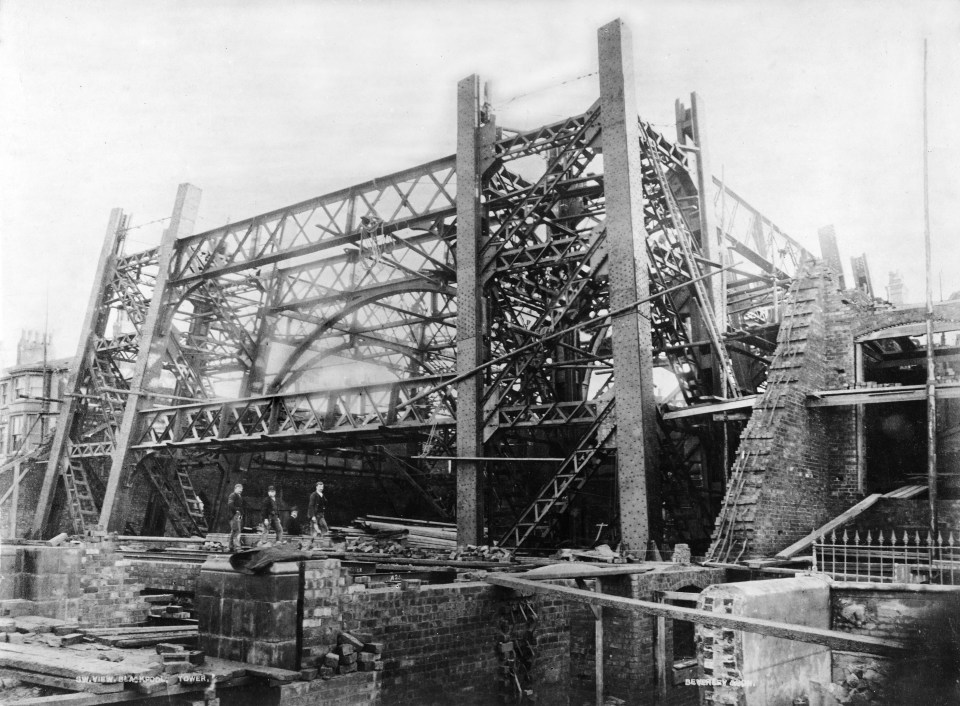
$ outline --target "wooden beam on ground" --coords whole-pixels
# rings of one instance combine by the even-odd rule
[[[493,572],[485,577],[487,583],[520,591],[526,594],[537,593],[566,598],[572,601],[588,605],[595,605],[637,614],[656,616],[754,633],[785,639],[826,646],[830,649],[884,655],[898,655],[908,650],[907,646],[899,641],[846,633],[764,619],[724,614],[592,592],[560,585],[538,582]]]
[[[775,557],[779,559],[789,559],[799,552],[811,546],[817,538],[823,536],[844,524],[873,506],[882,496],[881,494],[872,494],[853,506],[810,534],[779,552]]]

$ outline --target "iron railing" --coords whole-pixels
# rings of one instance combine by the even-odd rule
[[[960,543],[950,531],[945,540],[940,532],[934,538],[929,532],[923,537],[919,531],[895,530],[868,530],[864,536],[858,530],[844,531],[838,536],[835,531],[816,539],[813,549],[813,571],[828,574],[839,580],[859,582],[924,583],[943,585],[958,585],[960,581]]]

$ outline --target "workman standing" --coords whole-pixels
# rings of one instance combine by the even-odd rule
[[[310,521],[311,541],[312,548],[317,541],[318,535],[321,540],[325,534],[329,532],[329,528],[325,519],[326,504],[326,499],[324,495],[324,483],[318,480],[315,491],[309,496],[308,517]]]
[[[229,544],[229,551],[232,553],[241,550],[241,538],[243,515],[243,501],[242,497],[243,485],[239,483],[235,485],[234,492],[229,495],[228,500],[228,510],[230,531]]]
[[[268,489],[267,497],[264,499],[262,507],[263,529],[260,541],[260,545],[265,545],[267,540],[268,533],[271,527],[274,529],[276,537],[276,544],[279,544],[283,538],[283,531],[280,520],[279,505],[276,499],[276,492],[275,487],[271,485]]]

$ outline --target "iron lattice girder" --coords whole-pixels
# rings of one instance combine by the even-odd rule
[[[439,410],[450,421],[455,415],[452,397],[439,392],[417,403],[407,404],[414,396],[452,376],[431,376],[362,386],[278,395],[271,395],[224,401],[151,408],[140,412],[140,434],[133,445],[136,449],[147,449],[170,445],[190,445],[226,440],[307,436],[330,432],[379,430],[382,426],[400,430],[405,427],[424,428],[436,423]]]
[[[789,279],[794,278],[803,263],[814,259],[813,255],[723,182],[713,177],[713,183],[718,189],[717,199],[722,201],[724,206],[723,235],[737,251],[766,273]]]
[[[216,277],[317,253],[324,250],[356,244],[362,234],[355,222],[363,216],[372,215],[396,229],[427,223],[440,215],[452,215],[455,211],[453,184],[455,177],[455,158],[450,156],[422,165],[206,232],[178,240],[174,261],[173,284],[179,285],[206,278]]]

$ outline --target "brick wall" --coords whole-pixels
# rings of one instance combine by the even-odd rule
[[[657,693],[657,668],[655,656],[656,620],[653,616],[642,616],[609,610],[604,610],[604,678],[606,694],[623,699],[628,705],[651,703],[649,695]],[[678,566],[669,569],[617,578],[608,578],[603,581],[603,593],[656,602],[659,598],[658,593],[664,591],[677,591],[682,588],[695,587],[702,589],[725,580],[725,572],[721,569],[691,568],[683,569]],[[591,612],[587,611],[591,619],[578,621],[578,630],[589,630],[589,636],[584,636],[582,632],[573,632],[572,639],[575,645],[589,645],[589,649],[579,650],[575,680],[584,692],[593,691],[594,657],[593,621]],[[674,621],[666,620],[666,650],[668,666],[667,703],[671,706],[683,706],[697,704],[698,688],[673,684],[673,643]]]
[[[202,564],[194,562],[183,562],[164,560],[152,561],[138,558],[129,560],[128,575],[146,588],[167,592],[176,592],[195,593],[199,579]]]
[[[842,299],[833,273],[815,266],[798,280],[796,291],[787,308],[779,334],[777,351],[770,368],[766,392],[760,397],[743,435],[723,508],[714,533],[710,557],[727,561],[771,555],[806,535],[859,500],[858,479],[858,458],[855,411],[848,409],[808,409],[805,402],[809,392],[840,387],[855,379],[852,330],[862,313],[853,302]]]
[[[149,607],[139,598],[143,585],[128,574],[129,562],[117,553],[111,541],[59,547],[4,545],[0,550],[0,607],[10,602],[16,603],[19,614],[29,613],[76,622],[89,627],[103,627],[145,621]]]
[[[371,706],[380,703],[379,679],[382,672],[356,672],[326,680],[303,681],[286,684],[279,687],[280,696],[276,706],[316,706],[320,703],[324,706]]]
[[[955,590],[921,587],[906,589],[884,588],[855,588],[834,586],[831,592],[831,628],[840,631],[906,641],[910,651],[900,659],[884,658],[858,653],[834,651],[833,656],[831,693],[841,703],[951,703],[960,693],[957,686],[960,682],[960,593]]]
[[[495,700],[500,690],[498,679],[500,668],[497,649],[499,644],[525,634],[535,651],[529,683],[540,703],[566,704],[570,669],[570,641],[568,607],[565,601],[538,595],[528,599],[538,619],[526,621],[512,614],[508,593],[482,583],[461,583],[448,585],[422,586],[418,590],[374,589],[348,593],[343,597],[342,616],[344,629],[370,634],[384,644],[383,701],[392,704],[485,704]]]
[[[28,471],[22,477],[16,494],[17,508],[13,507],[14,496],[13,492],[0,506],[0,536],[5,538],[26,537],[32,530],[39,493],[46,467],[45,462],[26,461],[21,465],[20,472]],[[13,484],[14,468],[10,472],[0,475],[0,495],[6,494]],[[12,527],[15,521],[16,527]]]

